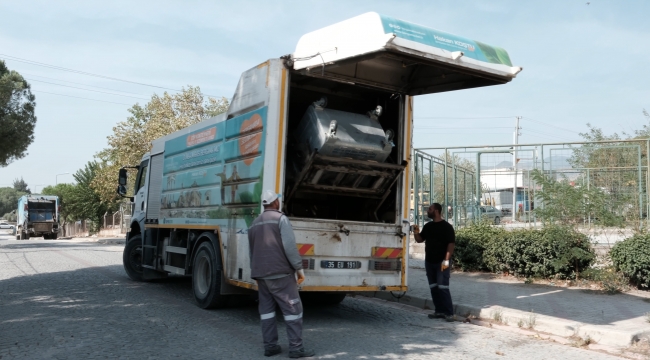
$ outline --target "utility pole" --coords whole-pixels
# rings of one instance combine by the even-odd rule
[[[511,214],[513,223],[515,221],[517,208],[516,209],[517,187],[517,175],[518,177],[517,168],[517,152],[518,138],[521,134],[519,132],[520,129],[519,124],[521,116],[517,116],[516,119],[515,132],[514,130],[513,139],[514,144],[513,147],[513,166],[514,172],[513,193],[512,206],[512,210]]]

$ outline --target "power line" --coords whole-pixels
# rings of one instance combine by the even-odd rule
[[[484,119],[505,119],[514,118],[517,116],[501,116],[497,117],[414,117],[415,120],[420,119],[449,119],[457,120]]]
[[[64,80],[42,76],[26,72],[21,72],[21,75],[26,75],[38,77],[62,82],[67,83],[75,84],[84,86],[89,87],[108,90],[120,92],[127,94],[136,95],[142,96],[142,94],[134,93],[116,89],[97,86],[93,85],[89,85],[81,83]]]
[[[528,117],[523,117],[523,118],[528,120],[531,121],[549,126],[557,128],[563,130],[571,132],[578,134],[580,134],[580,132],[579,132],[561,127],[545,122],[537,120],[532,119]]]
[[[31,81],[34,81],[42,83],[54,85],[71,88],[100,93],[126,97],[144,100],[150,100],[146,98],[136,97],[128,95],[117,94],[103,91],[88,89],[67,85],[62,84],[58,84],[50,82],[33,79],[31,79],[25,78]]]
[[[183,92],[181,90],[170,88],[144,83],[122,79],[78,70],[72,69],[67,68],[49,64],[43,63],[21,58],[16,57],[4,54],[0,54],[0,57],[4,57],[6,60],[10,60],[29,64],[53,69],[57,70],[70,72],[83,75],[107,79],[109,80],[118,81],[139,85],[145,86],[178,92]],[[205,95],[216,98],[224,96],[217,96],[201,93]]]
[[[43,91],[38,91],[38,93],[42,93],[55,95],[69,97],[88,100],[108,103],[124,105],[128,106],[132,106],[134,104],[129,104],[114,102],[102,100],[93,99],[89,98],[75,96],[62,94],[55,93]]]
[[[545,133],[537,130],[530,129],[526,129],[526,131],[532,132],[540,136],[540,135],[549,138],[556,138],[556,139],[572,141],[571,139],[564,137],[559,136],[552,134]]]
[[[429,126],[425,127],[416,126],[415,129],[439,129],[443,130],[452,129],[465,129],[469,130],[478,129],[501,129],[506,128],[510,129],[512,127],[427,127]]]
[[[82,97],[63,94],[55,93],[44,91],[37,91],[31,88],[29,90],[31,94],[35,96],[41,93],[63,96],[82,99],[100,102],[104,102],[108,103],[132,106],[133,104],[120,103],[116,102],[101,100]],[[10,88],[15,89],[14,87],[0,84],[0,87]],[[25,89],[18,89],[19,92],[28,88],[23,88]]]

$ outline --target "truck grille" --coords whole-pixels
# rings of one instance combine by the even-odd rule
[[[34,228],[34,231],[39,232],[51,232],[52,226],[52,224],[50,223],[35,223],[33,224]]]

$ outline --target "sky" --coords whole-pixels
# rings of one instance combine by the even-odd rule
[[[26,157],[0,169],[0,187],[11,186],[14,179],[23,177],[34,193],[58,182],[74,182],[72,175],[104,148],[114,125],[128,116],[127,109],[136,103],[145,104],[154,93],[171,92],[188,85],[199,86],[204,94],[231,98],[241,73],[265,60],[292,53],[301,35],[369,11],[375,12],[504,48],[508,51],[514,65],[524,69],[510,84],[420,96],[414,100],[414,147],[434,147],[512,144],[516,116],[521,116],[519,143],[580,141],[588,122],[608,133],[631,133],[648,122],[642,113],[644,108],[650,110],[650,20],[650,1],[557,0],[553,1],[459,1],[439,0],[417,1],[162,1],[10,1],[0,0],[0,57],[10,69],[20,72],[30,83],[37,102],[35,138]],[[96,74],[104,77],[84,75],[79,72]]]

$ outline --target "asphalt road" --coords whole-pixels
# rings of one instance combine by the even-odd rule
[[[126,277],[121,261],[123,246],[101,245],[91,241],[51,240],[33,239],[18,242],[7,234],[0,233],[0,359],[172,359],[263,359],[258,313],[254,301],[241,299],[227,309],[205,311],[194,305],[189,278],[178,277],[152,283],[136,283]],[[320,359],[505,359],[614,359],[614,356],[535,339],[521,335],[458,322],[452,323],[428,319],[423,313],[385,306],[366,299],[348,297],[337,307],[305,306],[304,335],[306,347],[314,349]],[[280,328],[280,343],[285,351],[277,357],[287,358],[287,342],[282,322]]]

